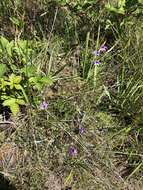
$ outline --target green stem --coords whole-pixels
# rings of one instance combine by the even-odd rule
[[[30,103],[28,97],[25,92],[24,88],[21,86],[21,90],[27,103],[29,104]]]
[[[87,33],[86,41],[85,54],[84,59],[83,72],[83,77],[86,77],[86,66],[88,65],[86,65],[88,61],[87,56],[88,58],[88,49],[90,36],[90,32]]]
[[[94,88],[96,86],[97,76],[97,65],[95,65],[94,68]]]
[[[94,87],[95,87],[97,79],[97,65],[95,65],[94,70],[94,79],[93,77]],[[96,44],[96,52],[98,49],[99,44],[100,30],[100,26],[99,24],[98,30],[98,34]],[[95,56],[95,60],[96,58],[98,56]]]

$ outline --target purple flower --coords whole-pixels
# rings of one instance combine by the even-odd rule
[[[41,110],[44,110],[48,108],[48,103],[46,101],[42,101],[44,102],[41,102],[40,107]]]
[[[100,55],[100,51],[96,51],[96,50],[92,52],[93,55],[98,56]]]
[[[96,65],[100,65],[102,63],[98,60],[92,62],[94,63],[92,64]]]
[[[83,127],[79,127],[79,133],[81,134],[85,133],[85,128]]]
[[[101,45],[100,49],[99,50],[100,52],[104,52],[107,51],[108,47],[105,45]]]
[[[69,155],[72,156],[76,156],[77,154],[77,149],[74,147],[70,147],[69,150]]]

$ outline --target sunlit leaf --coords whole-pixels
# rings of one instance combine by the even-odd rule
[[[143,0],[138,0],[139,3],[143,4]]]
[[[15,104],[16,100],[13,98],[11,98],[6,100],[3,102],[4,107],[5,106],[12,106],[10,105]]]
[[[4,64],[0,64],[0,77],[3,77],[7,70],[7,66]]]
[[[0,44],[3,49],[5,49],[7,45],[8,43],[9,45],[9,41],[5,38],[2,36],[0,38]]]
[[[10,109],[14,116],[16,116],[18,112],[19,113],[20,112],[20,108],[18,104],[16,103],[15,103],[11,105],[10,108]]]
[[[13,86],[18,90],[21,90],[21,85],[19,84],[17,84]]]
[[[14,42],[12,40],[10,43],[6,45],[6,49],[9,56],[12,57],[12,53],[14,45]]]
[[[52,85],[53,83],[53,79],[52,78],[48,76],[45,76],[41,78],[40,82],[42,82],[44,84]]]
[[[25,105],[25,101],[22,99],[17,99],[16,102],[20,105]]]

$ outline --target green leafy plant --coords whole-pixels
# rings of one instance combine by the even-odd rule
[[[11,110],[14,115],[15,115],[19,112],[20,108],[19,105],[26,105],[28,102],[28,98],[25,92],[25,91],[20,83],[22,79],[21,76],[17,76],[13,74],[12,74],[8,77],[6,77],[0,78],[0,89],[2,96],[1,94],[1,99],[3,102],[3,106],[8,106]]]
[[[3,77],[7,70],[7,66],[4,64],[0,64],[0,77]]]
[[[125,28],[126,25],[132,25],[134,24],[133,19],[133,17],[141,17],[141,16],[143,12],[143,4],[141,1],[137,0],[122,0],[118,1],[114,0],[116,1],[108,1],[108,3],[105,3],[105,8],[108,12],[107,11],[107,16],[104,17],[108,18],[106,20],[106,27],[105,25],[106,30],[110,31],[111,30],[113,31],[114,29],[114,33],[116,34],[116,36],[120,35]],[[114,36],[113,37],[114,39]]]
[[[3,106],[5,106],[9,107],[15,117],[17,114],[18,113],[20,112],[20,105],[25,105],[25,101],[23,99],[17,98],[18,99],[10,97],[5,97],[6,99],[5,101],[4,99]]]
[[[112,12],[113,12],[121,14],[125,14],[125,10],[126,0],[119,0],[116,5],[114,5],[109,2],[104,6],[108,9],[106,10],[108,10]]]
[[[13,71],[14,68],[16,68],[15,66],[21,67],[22,64],[28,64],[29,61],[32,54],[32,48],[30,48],[31,44],[31,42],[26,40],[10,41],[8,41],[5,37],[1,36],[0,39],[0,58],[1,56],[2,60],[7,61],[7,62]]]
[[[32,51],[33,53],[32,47],[27,40],[10,41],[10,43],[6,38],[2,37],[0,39],[0,56],[3,57],[3,63],[0,64],[0,89],[1,95],[0,99],[2,102],[3,106],[8,106],[14,115],[15,115],[19,112],[21,104],[25,106],[31,103],[35,105],[34,101],[38,101],[34,98],[36,97],[31,98],[31,94],[29,97],[29,93],[36,94],[41,92],[41,90],[43,90],[45,86],[49,86],[52,85],[54,80],[50,73],[47,75],[38,67],[36,65],[32,64]]]
[[[140,12],[141,14],[142,10],[142,6],[143,2],[142,0],[121,0],[117,1],[109,1],[109,2],[105,4],[106,9],[111,12],[118,13],[116,14],[121,14],[125,15],[126,13],[137,14]]]

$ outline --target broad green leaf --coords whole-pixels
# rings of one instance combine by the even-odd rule
[[[20,110],[19,104],[18,105],[17,99],[13,98],[12,98],[5,100],[3,103],[4,106],[8,106],[13,114],[13,115],[17,116],[16,115]],[[24,103],[22,101],[20,103]],[[22,105],[23,104],[21,104],[21,105]]]
[[[5,106],[12,106],[10,105],[15,104],[16,100],[15,98],[11,98],[6,100],[3,102],[4,107]]]
[[[45,76],[41,78],[40,82],[41,82],[46,85],[46,84],[51,85],[53,84],[53,79],[48,76]]]
[[[26,50],[28,47],[28,41],[26,40],[19,40],[17,43],[19,48],[24,49],[22,50]]]
[[[25,101],[22,99],[17,99],[16,102],[20,105],[25,105]]]
[[[139,3],[143,4],[143,0],[138,0]]]
[[[6,100],[10,98],[5,94],[3,95],[1,95],[1,100]]]
[[[9,42],[5,37],[1,36],[0,41],[1,46],[4,50],[6,47],[8,43],[9,45]]]
[[[12,41],[6,45],[6,49],[9,56],[12,57],[12,53],[14,45],[14,42]]]
[[[15,84],[14,86],[17,90],[21,90],[21,85],[19,84]]]
[[[7,70],[7,66],[4,64],[0,64],[0,77],[3,77]]]
[[[10,82],[13,82],[15,84],[19,84],[21,82],[22,78],[21,76],[16,76],[13,74],[11,74],[10,78],[9,76]]]
[[[34,88],[40,90],[42,89],[43,85],[40,81],[41,79],[41,77],[32,77],[30,78],[29,79],[30,84],[31,82],[31,86],[32,84]]]
[[[112,12],[118,13],[121,14],[125,14],[125,10],[123,5],[124,5],[123,1],[122,3],[118,3],[118,7],[115,7],[109,3],[108,3],[105,5],[106,9]]]
[[[26,57],[23,57],[21,60],[23,64],[26,64],[27,60]]]
[[[1,79],[0,80],[0,90],[5,91],[6,89],[6,87],[8,84],[7,80],[6,82],[3,78]]]
[[[116,12],[118,10],[116,8],[109,3],[108,2],[105,6],[107,10],[108,9],[110,11]]]
[[[118,5],[119,9],[121,6],[122,8],[125,7],[126,3],[126,0],[120,0],[118,1]]]
[[[30,83],[37,83],[38,81],[38,77],[30,77],[29,80]]]
[[[34,87],[39,90],[41,90],[43,88],[43,84],[42,84],[38,82],[36,83],[35,83]]]
[[[9,77],[9,81],[8,85],[10,86],[10,89],[13,89],[15,86],[16,85],[20,83],[22,79],[21,76],[16,76],[12,73]],[[18,88],[18,87],[17,86],[17,88]]]
[[[17,47],[14,47],[13,49],[17,54],[19,56],[23,55],[23,53],[21,49]]]
[[[17,43],[17,47],[21,50],[23,54],[28,54],[29,55],[32,51],[31,47],[30,49],[29,47],[29,43],[31,43],[27,40],[19,40]]]
[[[30,77],[35,76],[35,74],[37,71],[37,69],[35,65],[28,65],[23,68],[21,70],[22,73],[26,73],[24,74],[27,75]]]
[[[14,116],[18,115],[16,114],[20,112],[20,108],[18,104],[17,103],[13,103],[15,104],[10,105],[10,109]]]
[[[122,6],[121,8],[117,9],[117,13],[121,14],[125,14],[125,10]]]

